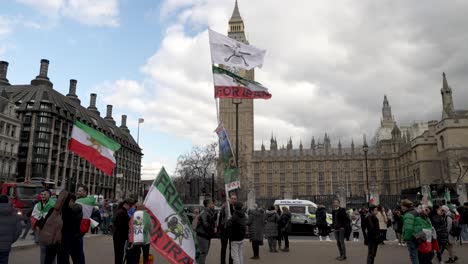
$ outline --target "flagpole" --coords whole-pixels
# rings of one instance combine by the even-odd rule
[[[137,145],[139,145],[139,136],[140,124],[140,120],[138,120],[138,124],[137,135]]]

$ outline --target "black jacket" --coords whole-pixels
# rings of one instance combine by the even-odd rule
[[[349,226],[349,218],[345,209],[341,207],[337,208],[339,209],[333,210],[332,214],[333,218],[332,220],[332,224],[335,230],[342,229],[340,228],[345,228],[348,224]]]
[[[278,224],[281,232],[285,232],[287,233],[291,232],[291,223],[290,225],[291,219],[291,214],[289,213],[285,213],[281,214]]]
[[[241,241],[244,239],[246,232],[246,218],[244,212],[241,210],[236,210],[231,218],[227,223],[229,238],[232,241]]]
[[[129,226],[130,216],[129,218],[127,210],[123,207],[117,209],[114,220],[113,229],[113,236],[114,240],[118,240],[123,241],[128,240]]]
[[[458,211],[460,215],[460,219],[459,223],[462,224],[468,224],[468,208],[466,208],[463,206],[459,208]]]
[[[8,251],[11,249],[11,245],[16,241],[21,234],[22,228],[20,220],[12,206],[7,203],[2,203],[0,206],[0,251]]]
[[[326,216],[327,218],[326,212],[326,208],[324,207],[319,207],[316,212],[316,224],[319,225],[327,225]]]
[[[222,236],[226,236],[228,235],[226,226],[227,224],[228,218],[227,220],[226,208],[224,205],[220,211],[219,220],[218,231],[221,235]],[[234,208],[232,204],[230,204],[229,209],[230,207],[230,211],[231,217],[234,213]]]
[[[74,203],[73,207],[70,207],[68,202],[67,201],[67,199],[62,208],[62,218],[63,224],[62,231],[62,235],[67,236],[74,238],[78,238],[81,236],[80,227],[83,215],[82,210],[82,206],[79,204]]]
[[[363,233],[364,237],[368,244],[369,243],[378,243],[379,241],[380,231],[379,222],[376,216],[370,213],[365,217],[365,218],[363,226]]]
[[[215,223],[216,219],[214,209],[204,208],[202,212],[200,213],[197,228],[196,226],[196,231],[197,235],[206,239],[210,239],[215,237]]]

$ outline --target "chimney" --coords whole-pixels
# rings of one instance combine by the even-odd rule
[[[128,133],[130,133],[130,132],[126,124],[127,124],[127,115],[122,115],[121,124],[120,128],[124,131]]]
[[[97,111],[96,105],[96,101],[97,95],[95,93],[91,93],[90,96],[90,104],[88,108],[88,109],[92,110],[96,109]]]
[[[31,81],[31,85],[43,85],[48,87],[52,89],[53,85],[50,81],[47,75],[48,75],[48,71],[49,61],[45,59],[42,59],[41,62],[39,75],[33,80]]]
[[[111,105],[107,105],[106,117],[104,119],[109,121],[115,124],[115,122],[112,116],[112,110],[113,106]]]
[[[77,80],[73,79],[70,79],[69,92],[66,96],[73,101],[79,104],[81,103],[81,102],[77,95],[76,96],[76,92]]]
[[[7,78],[8,62],[4,61],[0,61],[0,84],[5,85],[9,85],[9,82]]]
[[[47,74],[48,76],[48,71],[49,61],[45,59],[42,59],[41,62],[40,68],[40,72],[38,78],[39,76],[45,78],[47,78],[48,80]]]
[[[96,101],[97,95],[95,93],[91,93],[90,96],[90,105],[86,108],[90,111],[96,113],[99,117],[100,113],[96,107]]]
[[[126,128],[127,126],[126,127],[127,119],[127,115],[122,115],[121,126],[122,128]]]

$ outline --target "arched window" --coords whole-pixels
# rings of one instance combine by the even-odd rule
[[[445,147],[444,137],[442,136],[440,136],[441,148],[444,149]]]

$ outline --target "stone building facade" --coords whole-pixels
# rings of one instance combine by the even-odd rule
[[[91,193],[101,194],[109,198],[140,194],[140,181],[142,151],[131,135],[126,123],[128,119],[124,114],[119,127],[112,116],[112,105],[107,106],[105,118],[101,115],[96,106],[97,94],[91,94],[89,107],[84,107],[76,94],[77,80],[70,80],[69,93],[65,96],[53,89],[53,84],[49,79],[48,74],[49,60],[41,60],[39,75],[28,84],[24,85],[12,85],[6,80],[8,63],[0,62],[2,69],[0,73],[0,91],[3,90],[14,104],[21,126],[18,126],[19,139],[17,179],[27,181],[33,178],[42,178],[55,182],[57,186],[73,190],[79,183],[88,185]],[[73,126],[74,120],[78,120],[100,131],[123,146],[115,153],[117,163],[112,177],[106,176],[85,160],[67,150]],[[115,189],[121,191],[116,193]]]
[[[391,108],[386,95],[384,98],[381,123],[368,150],[367,167],[370,190],[382,194],[398,194],[405,189],[419,187],[423,185],[468,183],[466,175],[468,171],[468,111],[464,110],[458,111],[453,108],[452,90],[449,86],[444,73],[442,89],[442,119],[438,121],[420,122],[407,126],[398,126],[391,113]],[[254,151],[252,162],[255,188],[259,197],[282,197],[288,194],[295,196],[329,194],[334,194],[341,188],[348,196],[357,195],[364,195],[367,189],[366,170],[366,161],[363,149],[363,143],[367,143],[365,137],[358,147],[352,142],[350,147],[344,148],[340,142],[333,148],[329,137],[326,133],[322,141],[312,138],[309,148],[305,148],[301,142],[295,150],[291,138],[285,148],[278,148],[278,143],[272,135],[270,142],[269,150],[262,144],[261,150]]]
[[[332,145],[330,137],[326,134],[320,139],[312,137],[309,145],[305,147],[301,142],[295,148],[291,138],[285,147],[280,147],[274,135],[270,140],[269,150],[262,143],[261,150],[254,150],[254,100],[243,100],[239,106],[239,139],[240,143],[239,162],[241,177],[242,193],[253,187],[257,197],[274,197],[318,195],[326,195],[346,192],[347,196],[361,196],[366,194],[368,183],[370,191],[382,194],[399,194],[402,190],[428,184],[444,184],[467,183],[468,157],[468,111],[455,111],[451,91],[444,73],[441,92],[443,109],[441,121],[416,122],[407,126],[398,125],[392,113],[388,97],[384,96],[380,126],[370,142],[366,157],[363,150],[363,145],[368,145],[365,135],[356,145],[353,140],[349,146],[343,146],[339,140],[336,145]],[[232,145],[235,146],[235,108],[232,99],[221,99],[220,104],[220,117],[228,132]],[[236,1],[234,11],[229,23],[228,37],[248,43],[245,37],[244,26]],[[240,72],[253,80],[254,71]]]
[[[18,151],[21,123],[17,116],[15,109],[15,104],[10,99],[4,88],[3,90],[0,90],[0,181],[6,181],[15,180],[17,173],[17,169]],[[4,62],[0,62],[0,85],[8,83],[8,79],[6,79],[6,71],[9,63]]]

